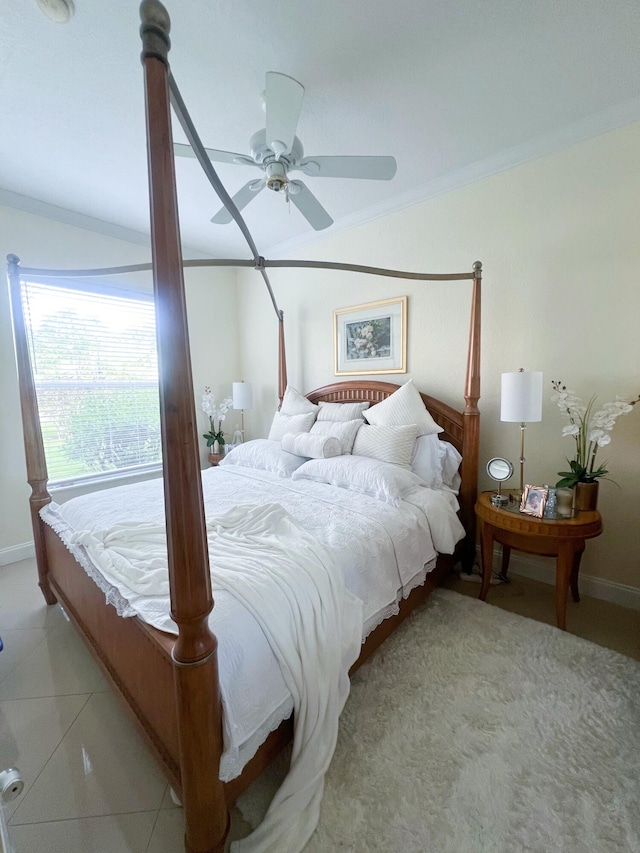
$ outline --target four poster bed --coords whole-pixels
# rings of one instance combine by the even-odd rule
[[[186,847],[190,853],[222,852],[228,827],[228,807],[293,736],[292,707],[281,704],[242,760],[225,774],[218,771],[228,746],[229,721],[224,719],[231,703],[225,684],[224,638],[212,632],[211,621],[224,597],[215,583],[216,566],[207,537],[207,520],[219,499],[223,510],[233,512],[233,501],[223,495],[237,495],[237,477],[250,482],[242,504],[260,504],[260,493],[280,489],[278,501],[295,515],[300,501],[314,500],[303,519],[318,518],[320,504],[336,517],[345,516],[351,533],[340,533],[342,546],[327,540],[345,563],[353,556],[346,544],[352,537],[354,553],[370,535],[365,515],[389,537],[401,510],[360,494],[354,505],[335,487],[295,482],[239,464],[201,473],[186,318],[183,267],[191,265],[235,265],[256,267],[266,282],[279,320],[279,394],[281,403],[287,386],[282,312],[278,311],[266,273],[267,267],[302,266],[337,268],[423,280],[470,281],[473,287],[463,410],[459,411],[427,394],[420,394],[425,407],[442,430],[439,436],[461,452],[459,514],[466,535],[444,553],[436,553],[421,509],[409,508],[411,534],[400,532],[398,541],[410,541],[421,554],[420,573],[408,568],[407,580],[394,587],[393,600],[371,605],[360,653],[350,671],[358,667],[428,595],[457,560],[470,567],[475,551],[474,505],[477,491],[479,424],[480,297],[481,267],[477,262],[470,272],[443,275],[408,273],[347,265],[290,261],[270,262],[259,256],[231,199],[221,190],[168,69],[168,17],[159,2],[145,0],[141,7],[148,140],[154,291],[157,314],[164,480],[156,481],[155,498],[141,498],[144,483],[133,487],[131,506],[160,506],[168,560],[167,612],[156,625],[129,611],[110,585],[89,568],[81,545],[69,530],[89,528],[80,516],[116,520],[103,492],[94,496],[102,504],[76,504],[56,518],[47,488],[47,471],[20,293],[21,279],[105,275],[135,269],[56,271],[21,268],[15,255],[8,260],[28,476],[32,491],[30,501],[40,586],[48,604],[60,602],[96,657],[116,694],[122,698],[185,807]],[[202,167],[245,234],[254,256],[252,261],[183,262],[180,247],[170,122],[170,99]],[[319,388],[305,395],[311,404],[366,402],[373,408],[400,388],[393,383],[355,379]],[[230,482],[216,481],[214,498],[208,493],[208,481],[223,474]],[[140,520],[155,524],[159,519],[150,515]],[[212,597],[212,576],[216,590],[216,609]],[[115,501],[126,508],[126,499],[118,497]],[[362,540],[353,530],[362,525]],[[232,673],[229,681],[243,681]]]

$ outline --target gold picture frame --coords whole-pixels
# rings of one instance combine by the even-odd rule
[[[407,296],[403,296],[334,310],[334,375],[357,375],[407,373]]]
[[[534,517],[543,518],[546,503],[548,496],[548,488],[529,485],[525,484],[520,506],[520,512]]]

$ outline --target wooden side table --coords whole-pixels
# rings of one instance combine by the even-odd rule
[[[512,510],[494,507],[489,500],[493,492],[489,491],[479,495],[475,508],[480,527],[481,543],[481,558],[483,577],[479,598],[485,601],[489,590],[492,569],[494,540],[503,545],[502,574],[506,576],[511,549],[538,555],[556,556],[556,616],[558,629],[566,630],[566,609],[569,586],[574,601],[579,601],[578,578],[581,558],[587,539],[599,536],[603,529],[600,513],[596,511],[580,512],[570,519],[538,518]]]

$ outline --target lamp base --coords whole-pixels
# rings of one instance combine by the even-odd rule
[[[507,506],[509,502],[509,496],[504,494],[498,494],[496,493],[491,496],[490,500],[492,505],[499,508]]]

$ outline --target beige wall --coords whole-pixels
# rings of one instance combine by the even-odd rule
[[[188,269],[185,276],[191,341],[194,388],[198,401],[197,410],[199,433],[208,429],[208,419],[199,409],[199,397],[207,383],[219,397],[231,393],[231,382],[239,378],[238,348],[236,339],[237,319],[236,283],[233,270]],[[24,266],[43,267],[94,267],[147,262],[151,251],[144,247],[37,216],[0,206],[0,257],[4,263],[7,253],[18,254]],[[18,389],[9,310],[8,287],[4,283],[0,287],[0,467],[0,564],[10,558],[13,550],[32,540],[28,502],[30,491],[26,478]],[[67,490],[56,494],[56,500],[64,500],[80,490]],[[207,463],[205,443],[203,439],[200,445],[203,468]],[[145,281],[139,280],[137,285],[145,288]]]
[[[552,379],[561,379],[584,398],[596,393],[602,402],[640,393],[640,306],[639,269],[640,123],[595,138],[353,230],[323,240],[295,256],[321,260],[349,261],[428,272],[469,270],[477,258],[484,265],[481,425],[481,467],[492,455],[505,455],[517,465],[519,454],[519,427],[499,422],[500,373],[522,368],[543,371],[546,389],[542,423],[528,426],[526,482],[554,484],[572,449],[571,439],[562,439],[560,412],[549,400]],[[333,381],[332,309],[402,294],[409,295],[408,370],[422,389],[456,406],[461,406],[470,286],[466,283],[430,285],[342,274],[274,270],[270,275],[280,307],[285,311],[290,384],[305,391]],[[640,589],[640,407],[620,418],[604,455],[617,484],[603,482],[599,494],[606,532],[588,545],[581,569],[586,574]],[[270,315],[267,293],[256,275],[242,270],[239,298],[243,328],[241,361],[244,376],[256,385],[259,410],[251,412],[248,431],[253,436],[266,435],[276,401],[277,340],[275,318]],[[491,487],[483,475],[481,488]]]
[[[345,233],[327,237],[296,256],[441,272],[469,269],[477,258],[484,264],[481,464],[497,453],[517,462],[519,450],[518,426],[499,422],[500,373],[521,367],[543,370],[549,395],[551,378],[560,378],[585,397],[595,392],[603,401],[640,392],[638,201],[640,197],[640,123],[593,139]],[[402,294],[409,294],[409,372],[424,389],[456,406],[461,405],[470,290],[468,283],[427,285],[335,273],[272,271],[271,277],[279,304],[285,310],[290,383],[303,391],[333,381],[332,309]],[[257,407],[246,415],[247,437],[266,435],[276,401],[277,323],[264,285],[256,273],[240,272],[237,306],[235,279],[231,271],[188,273],[188,301],[196,395],[209,383],[218,396],[229,393],[233,379],[253,381]],[[583,564],[583,573],[640,589],[640,406],[619,420],[605,456],[618,486],[604,482],[599,499],[606,533],[588,545]],[[0,251],[20,254],[25,264],[48,266],[120,264],[148,260],[148,249],[31,215],[0,207]],[[0,552],[30,540],[19,406],[5,287],[0,292]],[[571,449],[570,439],[562,439],[560,412],[546,399],[542,423],[527,428],[527,482],[553,483]],[[242,318],[240,348],[237,342],[237,316]],[[232,431],[237,418],[232,412],[226,424]],[[198,413],[203,432],[206,418]],[[491,485],[483,475],[481,487]]]

